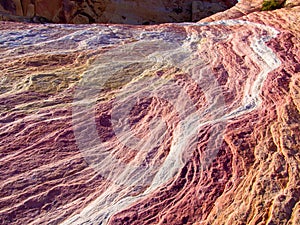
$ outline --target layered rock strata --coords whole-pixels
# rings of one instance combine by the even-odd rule
[[[155,25],[151,26],[105,25],[78,25],[32,24],[1,22],[0,27],[0,147],[0,224],[112,224],[168,224],[172,225],[187,224],[207,225],[235,224],[281,224],[296,225],[300,223],[299,211],[300,185],[299,163],[300,111],[299,6],[268,12],[255,12],[239,18],[209,22]]]

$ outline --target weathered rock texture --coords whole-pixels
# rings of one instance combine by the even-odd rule
[[[300,129],[300,92],[299,25],[300,7],[294,7],[268,12],[254,12],[234,20],[184,24],[170,24],[149,26],[109,25],[76,25],[34,24],[0,22],[0,169],[0,224],[20,225],[27,224],[90,224],[133,225],[152,224],[239,225],[243,224],[300,225],[300,175],[299,171]]]
[[[23,16],[25,20],[36,16],[45,18],[50,21],[58,23],[73,23],[77,24],[86,23],[115,23],[138,24],[150,24],[170,22],[176,22],[191,21],[192,17],[194,21],[195,21],[211,15],[217,12],[223,11],[229,8],[235,4],[238,0],[211,0],[199,1],[187,0],[183,1],[173,0],[138,0],[98,0],[94,1],[86,0],[77,1],[65,0],[13,0],[2,0],[0,3],[0,12],[9,13],[10,17],[5,16],[4,20],[13,20],[16,18],[11,15],[19,16]]]
[[[232,19],[239,18],[245,15],[249,14],[253,12],[261,11],[263,7],[262,6],[264,1],[275,1],[281,4],[283,9],[284,8],[291,8],[295,6],[299,6],[300,4],[300,0],[249,0],[239,0],[237,4],[228,10],[214,14],[214,15],[203,19],[202,22],[208,22],[217,20]]]

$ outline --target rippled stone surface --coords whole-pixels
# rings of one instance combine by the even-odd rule
[[[0,224],[7,224],[208,224],[299,224],[299,145],[300,75],[299,52],[299,7],[268,12],[255,12],[243,17],[221,21],[150,26],[108,25],[41,25],[1,22],[0,43],[1,78],[0,93]]]

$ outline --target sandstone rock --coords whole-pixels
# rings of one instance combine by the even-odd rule
[[[263,0],[250,0],[252,1],[244,0],[240,0],[237,4],[228,10],[226,11],[217,13],[209,17],[202,19],[201,22],[209,22],[217,20],[226,19],[234,19],[249,14],[253,12],[261,11],[263,2]],[[300,5],[300,2],[297,0],[290,0],[292,1],[286,0],[284,6],[284,7],[291,8]],[[280,2],[284,2],[283,0],[280,0]]]
[[[0,8],[2,12],[4,12],[8,13],[9,12],[13,14],[16,14],[16,7],[13,1],[3,1],[2,3],[1,1]]]
[[[27,16],[28,12],[26,11],[28,11],[28,7],[32,8],[32,6],[28,6],[31,5],[33,5],[34,6],[35,5],[31,3],[31,0],[21,0],[22,7],[23,11],[23,15],[26,16]],[[35,11],[33,6],[33,10],[32,16],[34,16],[34,13]],[[31,15],[31,12],[30,13]]]
[[[191,21],[192,17],[192,4],[193,0],[183,1],[175,1],[167,0],[155,1],[153,0],[149,1],[144,0],[140,1],[130,0],[113,1],[109,0],[93,1],[84,0],[80,1],[64,0],[65,1],[59,0],[50,1],[44,0],[23,0],[21,5],[21,0],[8,1],[10,0],[3,0],[0,4],[6,12],[10,12],[14,15],[23,16],[38,16],[43,17],[53,22],[62,23],[88,23],[119,23],[142,24],[147,24],[173,22],[178,22]],[[206,15],[210,15],[218,11],[226,9],[234,5],[237,1],[235,0],[221,0],[210,3],[206,1],[200,1],[203,3],[194,3],[194,9],[193,18],[196,19],[201,18]],[[202,5],[205,9],[199,9]],[[209,12],[205,13],[204,12],[209,9]]]
[[[27,224],[92,224],[130,225],[159,224],[231,225],[252,224],[299,224],[300,186],[300,61],[299,57],[300,39],[300,6],[264,12],[256,11],[238,18],[237,8],[228,10],[235,15],[221,14],[213,16],[208,19],[219,18],[223,20],[210,22],[143,26],[100,24],[77,25],[61,24],[37,24],[0,22],[0,224],[22,225]],[[245,7],[243,12],[247,13],[254,9],[242,2]],[[70,6],[68,10],[73,15],[72,3],[64,2]],[[226,20],[230,15],[237,19]]]
[[[35,15],[35,6],[32,4],[28,4],[26,14],[24,14],[28,17],[34,17]]]
[[[22,3],[21,5],[21,0],[13,0],[15,7],[16,12],[15,10],[16,15],[20,16],[24,15],[23,12]]]
[[[88,24],[90,23],[89,18],[83,15],[79,14],[78,15],[74,17],[73,22],[73,23],[78,24]]]
[[[285,2],[285,6],[288,7],[300,6],[300,0],[286,0]]]
[[[13,15],[9,13],[4,13],[0,12],[0,21],[7,21],[22,22],[31,22],[31,18],[27,17]]]
[[[55,22],[59,22],[59,15],[62,11],[63,10],[62,8],[63,4],[61,0],[43,1],[45,0],[36,0],[35,3],[35,14],[36,16],[40,16],[46,18],[51,21]]]
[[[197,1],[193,1],[192,8],[192,21],[198,21],[202,19],[212,15],[218,12],[224,11],[227,9],[227,5],[225,5],[225,3],[220,2],[216,0],[215,0],[211,2]]]

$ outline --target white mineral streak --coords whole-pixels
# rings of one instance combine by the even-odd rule
[[[125,209],[133,203],[141,199],[175,176],[188,159],[186,153],[196,140],[197,133],[201,127],[211,124],[224,123],[229,119],[256,109],[261,103],[260,94],[261,88],[268,73],[280,66],[280,61],[272,51],[264,43],[275,37],[279,33],[274,28],[246,21],[230,20],[199,24],[189,23],[180,24],[177,26],[184,26],[189,36],[182,45],[162,40],[162,37],[154,37],[152,41],[141,40],[132,45],[128,45],[112,51],[104,55],[99,63],[92,66],[84,75],[90,79],[81,91],[81,96],[75,96],[77,100],[74,105],[73,117],[74,125],[84,123],[87,129],[75,131],[75,136],[80,139],[78,144],[86,158],[87,162],[108,180],[112,181],[110,187],[91,203],[80,213],[66,220],[61,224],[106,224],[111,216]],[[198,34],[189,32],[193,26],[211,26],[213,25],[233,26],[238,25],[254,27],[267,32],[262,37],[254,37],[250,47],[253,51],[252,60],[262,68],[254,83],[247,80],[241,105],[237,108],[232,109],[228,112],[224,110],[224,101],[216,81],[209,75],[210,71],[208,66],[203,65],[203,60],[196,57],[194,46],[199,40]],[[134,62],[142,63],[145,67],[144,71],[150,72],[166,66],[175,66],[190,74],[193,80],[197,82],[204,91],[207,102],[207,108],[203,111],[197,112],[185,91],[175,85],[171,80],[165,79],[148,78],[142,73],[133,81],[123,87],[121,92],[117,97],[112,116],[112,122],[118,140],[124,145],[139,151],[132,162],[127,165],[121,163],[111,154],[117,146],[110,146],[106,143],[102,143],[99,139],[93,119],[88,112],[93,109],[102,87],[94,87],[93,84],[105,83],[109,75]],[[130,129],[126,116],[136,101],[140,98],[154,95],[169,101],[180,115],[179,125],[175,128],[169,154],[161,165],[152,165],[142,166],[142,160],[155,145],[159,146],[166,133],[166,125],[163,118],[157,117],[158,121],[152,122],[150,135],[147,140],[134,138],[135,134]],[[214,143],[208,143],[208,148],[218,148],[218,144],[222,141],[223,124],[210,136],[214,138]],[[95,41],[92,36],[79,44],[82,48],[89,46],[89,42]],[[71,39],[78,35],[83,35],[82,30],[65,36],[65,38]],[[209,152],[213,158],[215,152]],[[138,194],[134,194],[138,190],[142,190]],[[86,91],[87,84],[90,88]],[[134,54],[129,54],[130,50]],[[87,116],[82,116],[85,112]]]

